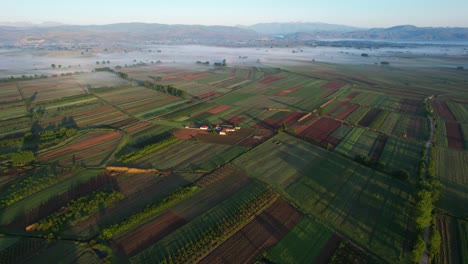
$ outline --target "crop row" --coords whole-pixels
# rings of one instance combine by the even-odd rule
[[[179,202],[193,195],[197,188],[196,186],[191,186],[189,187],[181,188],[160,201],[149,205],[140,212],[133,215],[121,222],[113,225],[107,228],[103,229],[101,233],[100,238],[107,240],[111,239],[131,229],[146,220],[156,215]]]

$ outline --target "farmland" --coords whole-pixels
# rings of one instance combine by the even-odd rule
[[[178,46],[167,46],[149,52],[149,45],[141,50],[121,50],[123,56],[132,56],[138,52],[161,57],[152,61],[132,59],[128,64],[68,74],[55,74],[47,77],[9,78],[0,83],[0,263],[67,262],[100,263],[256,263],[409,263],[418,231],[414,220],[419,189],[426,188],[424,168],[436,186],[439,181],[440,199],[435,202],[432,230],[440,231],[442,242],[439,255],[433,257],[437,263],[463,263],[466,258],[467,237],[468,105],[464,72],[451,69],[415,68],[411,71],[392,66],[352,65],[305,60],[279,64],[268,55],[284,48],[273,46],[258,61],[239,55],[226,58],[228,65],[216,64],[200,55],[197,62],[178,63],[166,60]],[[423,159],[427,142],[431,135],[431,121],[436,125],[427,162]]]
[[[270,184],[278,191],[300,207],[353,239],[359,242],[369,250],[377,254],[387,261],[391,262],[405,257],[403,251],[406,229],[405,224],[409,216],[411,206],[407,199],[410,197],[410,188],[404,184],[392,181],[389,177],[374,171],[349,162],[348,160],[337,155],[317,148],[307,143],[301,142],[289,136],[281,135],[273,138],[254,150],[235,160],[234,164],[252,176]],[[379,235],[384,233],[392,237],[393,245],[381,244]],[[259,157],[254,162],[250,162],[252,155]],[[257,166],[255,162],[260,162],[264,166]],[[268,163],[261,160],[272,160]],[[275,139],[280,145],[274,143]],[[360,223],[358,228],[355,223]]]

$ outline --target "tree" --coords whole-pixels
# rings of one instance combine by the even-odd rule
[[[414,263],[419,263],[424,252],[426,248],[426,244],[421,235],[418,235],[415,245],[412,252],[412,259]]]
[[[65,133],[66,137],[70,138],[71,137],[77,134],[77,129],[73,128],[68,129]]]
[[[226,66],[226,59],[223,59],[222,64],[222,66]]]
[[[58,65],[58,68],[62,68],[62,65]]]
[[[426,190],[420,190],[417,195],[418,197],[416,207],[416,222],[417,228],[422,230],[423,229],[431,224],[432,217],[433,203],[432,194],[430,191]]]
[[[320,116],[324,115],[323,114],[323,108],[322,107],[318,107],[317,110],[317,114]]]
[[[441,239],[440,233],[436,230],[432,230],[431,235],[429,239],[429,251],[432,257],[438,254],[440,249]]]
[[[19,166],[28,164],[35,160],[35,158],[33,152],[29,151],[18,151],[20,152],[12,153],[11,158],[11,160],[14,166]]]
[[[96,61],[96,65],[99,65],[101,63],[98,61]]]
[[[55,64],[51,64],[51,66],[54,70],[56,67],[56,65]]]

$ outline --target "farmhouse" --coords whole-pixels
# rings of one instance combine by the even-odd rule
[[[200,130],[207,130],[210,128],[206,125],[202,125],[200,128]]]
[[[219,133],[219,135],[227,135],[225,130],[221,130]]]

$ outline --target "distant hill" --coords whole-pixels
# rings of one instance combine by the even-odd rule
[[[280,36],[286,40],[293,41],[302,41],[320,39],[351,39],[374,40],[445,40],[449,41],[468,40],[468,28],[420,27],[405,25],[388,28],[379,28],[365,29],[339,25],[320,23],[267,23],[240,27],[220,26],[184,25],[150,24],[146,23],[124,23],[105,25],[89,25],[85,26],[73,25],[59,25],[55,23],[45,23],[41,26],[0,26],[0,43],[8,44],[15,43],[91,43],[126,43],[161,42],[171,43],[230,44],[237,42],[246,42],[261,39],[276,38]]]
[[[47,43],[63,42],[80,43],[90,42],[95,43],[135,42],[158,41],[163,41],[180,43],[191,42],[211,43],[222,42],[250,40],[258,37],[258,33],[252,30],[235,27],[221,26],[181,25],[152,24],[144,23],[120,23],[118,24],[81,26],[77,25],[66,25],[51,27],[0,27],[0,42],[7,43],[16,43],[28,38],[36,40],[40,39]]]
[[[263,23],[257,24],[250,26],[238,26],[240,27],[254,30],[259,33],[266,34],[271,34],[282,35],[301,32],[311,33],[316,32],[321,32],[325,31],[330,32],[344,32],[364,30],[360,28],[342,25],[322,23],[318,22],[312,23]]]
[[[468,28],[461,28],[457,27],[453,28],[445,27],[418,27],[410,25],[403,25],[387,28],[374,28],[363,30],[347,31],[339,32],[333,31],[299,32],[290,33],[286,35],[286,39],[300,41],[318,39],[351,39],[374,40],[406,40],[429,41],[435,40],[442,41],[440,40],[451,41],[468,40]]]

